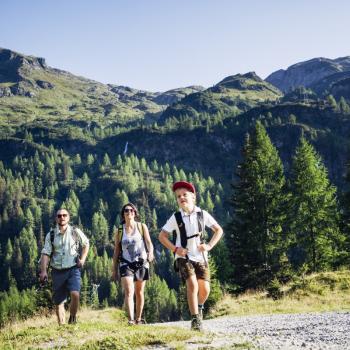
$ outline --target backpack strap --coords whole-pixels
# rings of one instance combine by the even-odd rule
[[[81,242],[81,238],[77,231],[76,227],[74,226],[72,226],[72,237],[75,243],[75,248],[78,255],[80,258],[81,252],[81,246],[82,248]],[[52,249],[50,257],[50,259],[52,258],[54,251],[54,245],[55,231],[56,230],[52,229],[50,231],[50,240]]]
[[[200,237],[200,240],[201,244],[205,243],[205,228],[203,211],[201,209],[198,213],[197,211],[198,228]],[[203,251],[202,254],[204,261],[206,267],[208,267],[208,261]]]
[[[205,232],[204,217],[203,212],[201,209],[198,213],[197,211],[198,228],[201,243],[204,243],[205,241]]]
[[[55,233],[54,229],[52,229],[50,230],[50,234],[51,250],[50,259],[52,258],[54,251],[54,243]]]
[[[123,226],[121,223],[118,227],[117,234],[118,243],[121,243],[123,232]]]
[[[75,248],[77,253],[80,258],[81,255],[81,238],[77,231],[77,228],[74,226],[72,226],[72,237],[75,242]]]
[[[122,256],[122,244],[121,244],[123,233],[123,224],[121,224],[118,226],[117,235],[117,244],[119,244],[120,252],[119,256],[119,260],[122,261],[123,257]],[[146,253],[148,253],[148,250],[147,245],[144,238],[144,228],[142,223],[140,222],[136,222],[136,223],[138,230],[140,233],[144,242]]]
[[[120,261],[122,257],[122,244],[121,244],[123,233],[123,224],[121,224],[118,226],[117,233],[117,243],[119,246],[119,255],[118,260]]]
[[[187,248],[187,241],[192,238],[199,237],[202,244],[204,241],[205,229],[203,212],[201,209],[197,214],[198,226],[198,230],[199,232],[191,236],[187,237],[187,235],[185,225],[183,221],[181,212],[179,211],[175,213],[174,213],[178,227],[180,232],[181,244],[182,248]],[[176,239],[176,230],[174,230],[173,233],[173,242],[175,245]],[[208,266],[204,253],[202,252],[203,257],[205,262],[205,265]],[[178,268],[175,260],[174,267],[176,272],[177,270],[178,273]],[[188,256],[186,256],[186,259],[188,259]]]
[[[147,254],[148,252],[148,250],[147,245],[144,238],[144,227],[142,222],[136,222],[138,230],[140,233],[143,239],[144,244],[146,252]]]
[[[193,235],[187,237],[187,235],[185,225],[183,221],[181,212],[179,211],[174,214],[176,219],[177,224],[180,232],[181,244],[182,248],[187,248],[187,243],[188,239],[191,239],[197,237],[201,237],[201,244],[204,236],[204,229],[202,228],[205,228],[204,223],[203,213],[202,210],[199,212],[197,212],[198,228],[199,232]],[[174,232],[173,230],[173,242],[176,242],[176,236],[175,238],[176,231]]]
[[[174,213],[175,217],[180,233],[181,243],[181,247],[185,249],[187,248],[187,235],[185,225],[183,221],[181,212],[179,211]]]

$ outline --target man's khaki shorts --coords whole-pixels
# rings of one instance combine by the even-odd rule
[[[177,266],[179,270],[180,275],[183,280],[186,281],[190,276],[195,275],[197,279],[202,279],[206,281],[210,282],[210,272],[209,267],[206,266],[205,263],[188,260],[180,258],[179,257],[176,261]]]

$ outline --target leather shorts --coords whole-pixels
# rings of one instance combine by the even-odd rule
[[[195,275],[197,279],[202,279],[206,281],[210,282],[210,271],[209,269],[204,262],[196,262],[194,261],[181,258],[177,258],[175,262],[178,269],[181,277],[184,281],[188,279],[190,276]]]

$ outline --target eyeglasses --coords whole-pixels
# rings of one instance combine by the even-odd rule
[[[134,212],[134,209],[126,208],[124,209],[124,213],[127,213],[132,212],[130,213]]]
[[[67,217],[69,215],[67,214],[57,214],[57,218]]]

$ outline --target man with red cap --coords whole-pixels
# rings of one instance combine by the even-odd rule
[[[163,227],[159,235],[159,239],[161,243],[175,254],[175,265],[186,284],[187,294],[187,299],[191,316],[191,329],[196,330],[202,330],[202,315],[204,304],[208,297],[210,292],[210,273],[208,265],[208,253],[217,243],[220,239],[223,233],[222,228],[210,214],[206,211],[201,209],[195,205],[196,195],[195,188],[192,183],[184,181],[180,181],[173,184],[172,189],[176,196],[177,202],[180,208],[178,212],[174,213]],[[209,227],[214,233],[207,244],[203,240],[205,226]],[[176,231],[176,240],[174,245],[169,239],[169,234]]]

